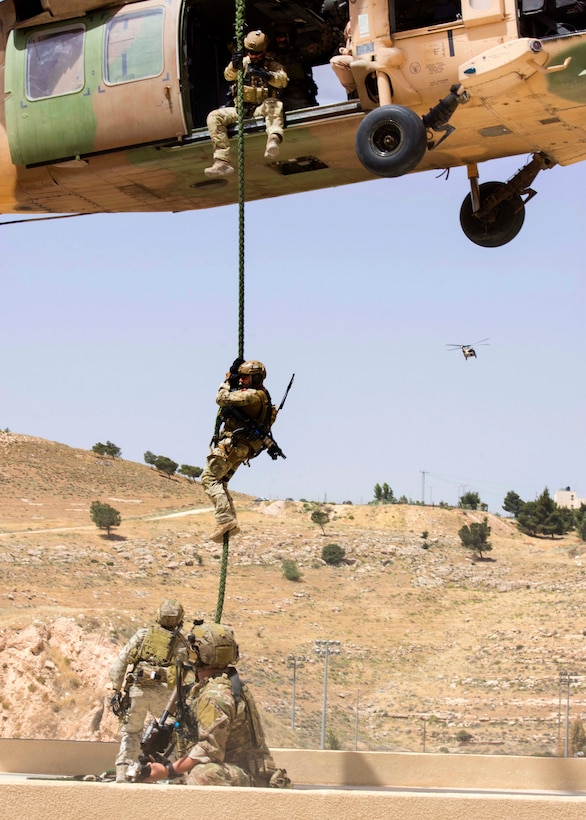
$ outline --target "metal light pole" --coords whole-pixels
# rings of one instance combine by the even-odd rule
[[[564,757],[569,757],[569,726],[570,704],[570,684],[578,680],[579,676],[575,673],[562,671],[560,673],[560,707],[561,705],[561,688],[564,683],[566,686],[566,707],[565,730],[565,736]]]
[[[328,665],[329,654],[340,654],[340,641],[336,640],[315,640],[315,654],[324,656],[324,679],[323,696],[322,715],[321,728],[320,749],[325,750],[325,733],[326,721],[327,699]]]
[[[293,655],[288,655],[288,667],[293,669],[292,690],[292,699],[291,722],[291,729],[295,731],[295,718],[296,696],[296,674],[297,668],[303,667],[305,659],[304,657],[297,657]]]

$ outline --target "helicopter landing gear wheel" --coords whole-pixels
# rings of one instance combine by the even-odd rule
[[[510,197],[502,201],[484,217],[480,218],[474,215],[471,193],[464,199],[460,212],[460,224],[466,236],[474,243],[483,247],[498,247],[506,244],[516,237],[523,225],[525,216],[525,208],[523,200],[519,194],[513,193]],[[481,208],[486,201],[504,183],[494,182],[487,182],[479,185],[480,204]]]
[[[365,168],[377,176],[390,178],[401,176],[414,170],[424,156],[427,146],[426,130],[421,118],[410,109],[396,105],[386,105],[374,110],[365,116],[357,130],[355,146],[358,158]]]

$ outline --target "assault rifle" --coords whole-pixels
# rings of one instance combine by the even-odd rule
[[[252,456],[253,458],[265,449],[270,457],[275,461],[278,457],[287,458],[273,437],[271,431],[263,425],[253,419],[244,412],[238,408],[233,406],[228,406],[222,409],[224,417],[232,418],[241,423],[243,425],[232,432],[232,436],[235,440],[239,434],[244,434],[245,438],[250,439],[259,439],[262,443],[262,449]]]
[[[262,441],[263,446],[257,455],[265,449],[270,457],[275,461],[278,457],[287,458],[273,437],[271,430],[249,416],[243,411],[236,406],[230,405],[221,409],[224,417],[231,417],[242,423],[242,427],[238,428],[232,432],[232,436],[237,438],[239,433],[244,433],[245,437],[249,439],[258,439]],[[293,374],[286,389],[283,397],[276,411],[276,415],[282,410],[294,380],[296,374]]]
[[[129,765],[126,774],[126,779],[131,782],[140,782],[148,777],[150,772],[150,763],[156,762],[168,767],[170,762],[169,757],[173,751],[180,736],[195,743],[196,739],[192,719],[185,703],[184,694],[183,671],[192,667],[186,665],[178,658],[176,662],[176,681],[174,689],[159,719],[152,719],[144,731],[141,740],[141,753],[137,762]]]
[[[135,681],[135,676],[130,672],[126,677],[123,690],[115,693],[110,701],[110,706],[114,715],[124,721],[131,704],[131,700],[129,692],[132,685]]]

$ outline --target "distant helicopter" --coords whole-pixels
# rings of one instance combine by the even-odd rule
[[[461,350],[465,359],[472,358],[478,358],[474,347],[480,345],[485,346],[489,344],[488,337],[484,339],[470,344],[448,344],[447,347],[451,348],[451,351],[457,350]]]

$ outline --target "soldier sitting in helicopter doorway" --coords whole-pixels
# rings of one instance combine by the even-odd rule
[[[244,40],[244,51],[236,51],[224,72],[224,79],[234,83],[231,90],[235,105],[220,108],[208,113],[207,124],[212,143],[214,164],[203,171],[209,177],[223,177],[234,173],[234,168],[230,162],[230,149],[227,127],[238,122],[237,89],[238,70],[243,70],[243,87],[244,117],[264,117],[267,135],[265,158],[273,159],[278,156],[284,132],[283,103],[278,97],[278,90],[287,87],[288,77],[282,65],[267,55],[268,38],[260,29],[247,34]]]

